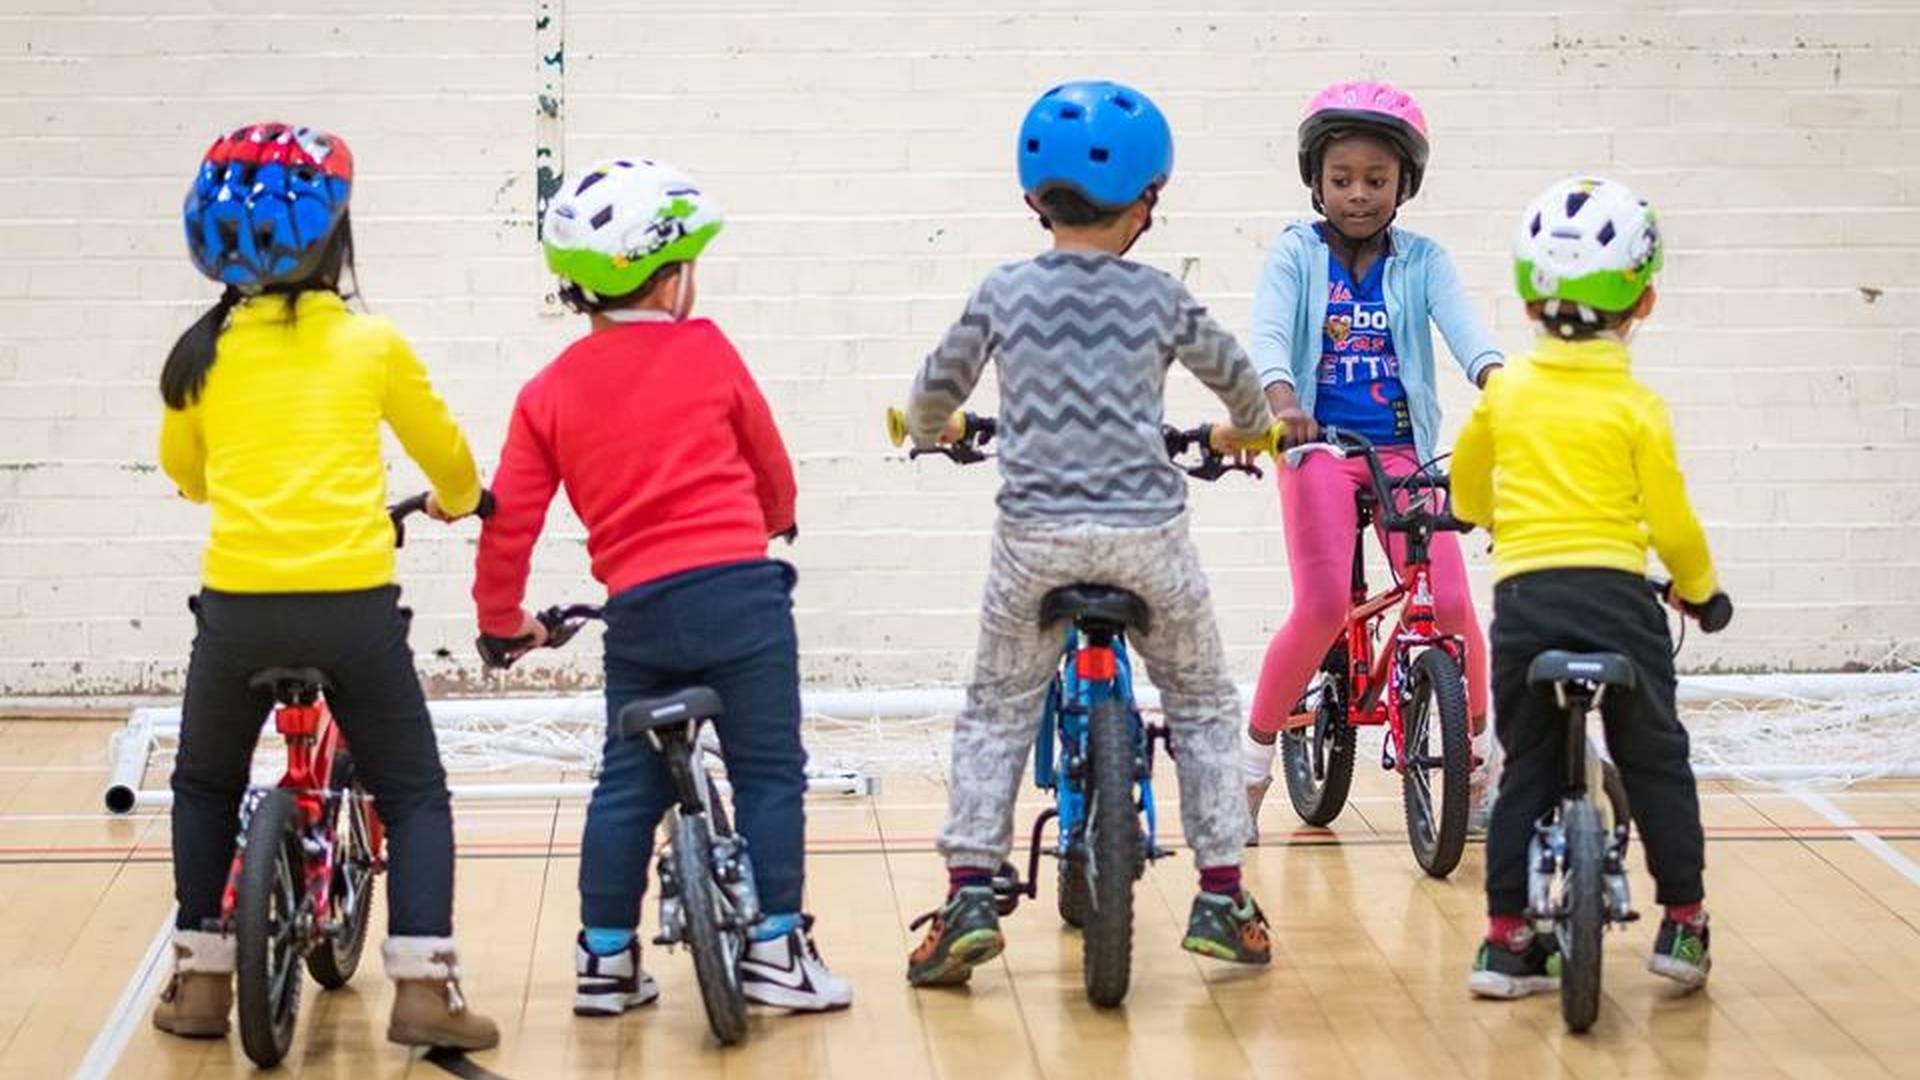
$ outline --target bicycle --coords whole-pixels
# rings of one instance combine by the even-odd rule
[[[1144,600],[1123,588],[1077,583],[1049,591],[1037,613],[1041,626],[1067,625],[1060,662],[1050,685],[1035,742],[1034,783],[1056,800],[1032,823],[1026,880],[1008,863],[992,879],[998,912],[1010,916],[1022,897],[1036,899],[1045,826],[1055,823],[1059,913],[1064,923],[1083,932],[1083,982],[1088,999],[1098,1007],[1116,1007],[1126,996],[1130,982],[1133,886],[1153,860],[1172,854],[1157,843],[1157,815],[1153,792],[1154,743],[1164,743],[1170,756],[1176,752],[1164,726],[1146,724],[1135,702],[1126,634],[1147,631],[1153,616]],[[1215,449],[1211,425],[1183,431],[1169,426],[1162,429],[1170,459],[1198,449],[1199,462],[1181,466],[1190,476],[1211,481],[1236,470],[1259,478],[1260,468]],[[950,444],[911,448],[909,458],[938,454],[964,466],[989,459],[982,449],[998,433],[995,419],[964,412],[962,436]],[[896,447],[906,440],[905,414],[890,408],[887,418],[889,437]],[[1278,432],[1269,432],[1261,449],[1272,451]]]
[[[286,768],[274,786],[250,786],[242,801],[236,847],[214,931],[233,934],[236,951],[236,1007],[244,1052],[261,1069],[279,1064],[291,1047],[302,985],[298,972],[300,962],[325,990],[343,988],[355,974],[366,942],[373,896],[373,879],[385,869],[383,828],[372,800],[355,778],[351,754],[325,700],[331,677],[317,668],[290,666],[265,668],[249,677],[249,686],[269,690],[275,702],[272,722],[286,744]],[[424,493],[388,507],[397,546],[404,546],[406,517],[427,508]],[[492,509],[491,493],[484,493],[477,514],[488,517]],[[339,819],[344,811],[347,821],[343,836]]]
[[[720,694],[705,686],[690,686],[668,694],[639,698],[623,706],[614,721],[614,734],[621,739],[645,738],[666,759],[676,792],[676,803],[667,829],[670,838],[657,854],[660,931],[652,943],[670,948],[685,944],[691,953],[710,1031],[723,1046],[739,1044],[747,1034],[746,1002],[739,971],[752,927],[761,916],[746,839],[734,831],[716,781],[701,765],[703,727],[725,714]],[[546,647],[560,647],[573,638],[586,622],[603,618],[603,610],[590,604],[551,607],[534,616],[547,631]],[[532,639],[483,636],[476,642],[487,667],[503,670],[533,649]]]
[[[1626,869],[1630,814],[1623,783],[1587,732],[1587,720],[1611,691],[1632,692],[1638,680],[1630,659],[1617,653],[1576,653],[1552,649],[1532,659],[1528,672],[1529,684],[1551,685],[1565,720],[1565,790],[1559,802],[1538,821],[1529,844],[1529,916],[1537,933],[1553,933],[1560,953],[1561,1011],[1566,1028],[1575,1035],[1588,1031],[1599,1016],[1603,931],[1640,918],[1632,908]],[[1685,613],[1699,622],[1704,633],[1716,633],[1730,623],[1733,604],[1722,592],[1703,605],[1681,604]],[[1672,587],[1667,582],[1650,582],[1656,595],[1666,600]],[[1596,801],[1595,792],[1604,792],[1607,798]]]
[[[1418,864],[1428,875],[1443,879],[1455,869],[1463,853],[1468,830],[1472,753],[1464,675],[1465,642],[1439,632],[1435,620],[1429,545],[1437,532],[1471,530],[1443,507],[1449,481],[1429,464],[1403,479],[1389,477],[1372,442],[1356,433],[1326,428],[1322,440],[1287,450],[1290,464],[1318,451],[1340,457],[1365,456],[1371,483],[1357,494],[1358,525],[1352,563],[1351,605],[1345,625],[1279,738],[1289,800],[1304,823],[1322,828],[1337,818],[1346,804],[1354,769],[1358,728],[1384,725],[1381,768],[1399,773],[1409,843]],[[1377,521],[1383,548],[1390,533],[1405,536],[1404,570],[1387,590],[1370,597],[1365,565],[1366,535]],[[1387,648],[1374,655],[1388,613],[1400,605]],[[1443,797],[1436,805],[1431,774],[1439,771]]]

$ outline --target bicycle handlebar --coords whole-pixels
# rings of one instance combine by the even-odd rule
[[[547,639],[542,647],[559,648],[571,640],[587,622],[604,618],[603,609],[592,604],[554,605],[533,616],[546,629]],[[482,634],[476,640],[476,646],[487,669],[505,670],[533,649],[530,636],[506,637]]]
[[[1214,444],[1215,425],[1205,424],[1184,430],[1163,424],[1162,436],[1168,456],[1189,475],[1205,481],[1214,481],[1229,472],[1245,472],[1255,477],[1265,475],[1256,464],[1239,462],[1233,453],[1220,451]],[[997,435],[998,425],[994,417],[964,412],[961,437],[955,441],[932,447],[914,447],[909,450],[910,459],[928,455],[944,456],[961,465],[974,464],[990,458],[981,449]],[[890,443],[897,447],[905,444],[908,434],[905,413],[891,406],[885,415]],[[1246,446],[1246,450],[1277,453],[1284,429],[1276,423],[1258,440]],[[1189,465],[1178,462],[1178,456],[1196,448],[1201,454],[1198,464]]]
[[[403,548],[406,540],[405,520],[414,514],[425,512],[431,494],[423,492],[409,497],[391,505],[387,509],[395,534],[395,548]],[[497,505],[492,491],[483,488],[479,500],[472,514],[483,520],[492,517]]]
[[[1704,633],[1713,634],[1724,629],[1730,624],[1734,611],[1731,599],[1725,591],[1714,593],[1707,601],[1698,604],[1681,599],[1679,605],[1683,612],[1697,622]],[[1673,603],[1673,585],[1671,581],[1658,579],[1649,579],[1649,586],[1657,598],[1666,603]]]

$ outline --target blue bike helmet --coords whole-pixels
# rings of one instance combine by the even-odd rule
[[[1173,141],[1168,121],[1149,97],[1125,85],[1108,81],[1077,81],[1048,90],[1030,107],[1020,129],[1018,152],[1020,182],[1025,192],[1036,200],[1055,188],[1069,188],[1103,210],[1120,210],[1166,182],[1173,164]]]
[[[217,139],[204,157],[182,208],[186,237],[194,264],[207,278],[254,294],[273,285],[300,285],[318,269],[347,210],[353,179],[353,158],[343,139],[329,133],[281,124],[262,124],[240,128]]]

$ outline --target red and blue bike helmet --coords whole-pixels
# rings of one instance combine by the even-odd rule
[[[218,138],[206,153],[183,206],[186,239],[195,265],[207,277],[251,295],[274,286],[303,283],[320,269],[336,232],[347,213],[353,178],[353,159],[344,139],[315,129],[270,123],[243,127]]]
[[[1018,149],[1019,179],[1026,194],[1036,201],[1057,188],[1071,189],[1101,210],[1120,210],[1145,196],[1151,197],[1170,177],[1173,161],[1173,143],[1169,122],[1151,99],[1133,88],[1110,81],[1076,81],[1049,89],[1031,106],[1020,128]]]

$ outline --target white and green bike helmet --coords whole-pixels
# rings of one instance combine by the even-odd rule
[[[589,306],[636,291],[664,266],[696,260],[724,224],[720,212],[690,177],[666,163],[637,158],[603,160],[566,179],[544,218],[543,245],[548,267],[583,294]]]
[[[1663,263],[1663,247],[1655,213],[1624,184],[1606,179],[1578,177],[1556,182],[1527,207],[1515,240],[1515,281],[1521,297],[1527,301],[1558,301],[1578,305],[1584,322],[1599,323],[1596,313],[1620,313],[1635,307]]]

